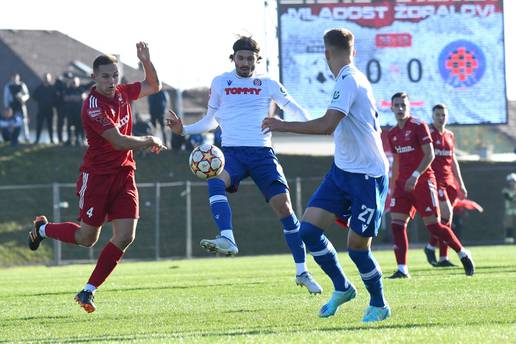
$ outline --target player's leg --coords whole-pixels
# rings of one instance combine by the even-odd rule
[[[447,259],[447,254],[448,246],[441,240],[435,235],[430,234],[429,240],[426,246],[425,244],[424,250],[427,260],[431,265],[435,267],[448,266],[453,266],[445,264],[450,263]],[[450,219],[451,207],[446,190],[446,186],[438,185],[438,189],[437,191],[439,204],[439,208],[441,213],[441,222],[446,225],[449,222],[445,219]],[[435,252],[437,247],[439,247],[440,259],[441,260],[437,261]],[[443,256],[446,261],[442,260]],[[445,263],[440,263],[442,261]],[[449,223],[451,224],[451,220]]]
[[[391,228],[395,258],[397,263],[397,269],[389,278],[393,279],[398,278],[410,278],[407,262],[408,248],[407,228],[408,222],[411,217],[411,210],[407,213],[393,211],[393,207],[391,207]],[[394,198],[390,201],[394,200]],[[397,202],[396,198],[395,202]]]
[[[283,229],[284,237],[291,252],[296,266],[296,283],[306,287],[310,293],[321,293],[322,289],[308,271],[306,264],[306,253],[305,246],[302,240],[299,232],[300,224],[292,208],[291,200],[287,181],[284,175],[283,170],[273,150],[267,147],[255,148],[253,153],[254,159],[248,163],[248,167],[250,175],[279,219]]]
[[[301,238],[299,231],[300,227],[300,223],[293,211],[290,198],[287,187],[281,183],[274,183],[273,189],[276,188],[279,193],[278,193],[271,197],[269,202],[275,213],[282,223],[284,236],[288,246],[292,254],[296,267],[296,283],[300,286],[305,286],[311,294],[318,294],[322,292],[322,288],[314,279],[308,270],[306,263],[306,253],[305,246]]]
[[[430,179],[418,182],[414,191],[416,203],[415,205],[422,218],[425,225],[431,234],[437,236],[453,249],[456,251],[463,265],[466,275],[473,275],[475,270],[473,261],[471,258],[471,253],[464,248],[449,226],[443,225],[440,221],[440,210],[438,207],[438,201],[437,192],[435,184],[435,180]]]
[[[243,147],[221,147],[225,157],[225,165],[224,169],[220,175],[214,178],[208,179],[208,195],[212,216],[219,230],[219,235],[214,239],[202,239],[199,245],[209,252],[215,252],[229,256],[238,254],[238,250],[233,232],[232,214],[229,202],[227,196],[227,191],[232,192],[236,192],[238,188],[239,182],[247,176],[245,165],[239,160],[246,155],[241,151]]]
[[[214,252],[223,254],[228,256],[237,254],[238,250],[233,232],[232,217],[231,208],[228,201],[226,190],[229,187],[231,178],[225,169],[218,177],[208,180],[208,186],[209,202],[212,216],[219,230],[219,235],[214,239],[202,239],[199,245],[209,252]]]
[[[453,219],[453,207],[448,197],[446,196],[444,201],[439,200],[439,206],[441,213],[441,223],[446,226],[451,227]],[[456,266],[452,263],[451,263],[448,257],[448,246],[445,241],[439,239],[439,259],[435,267],[451,267]]]
[[[381,220],[388,189],[388,181],[387,176],[375,178],[360,174],[353,174],[349,173],[347,184],[349,188],[349,192],[352,196],[351,218],[349,223],[348,242],[348,252],[350,257],[358,269],[363,282],[370,295],[370,302],[363,319],[364,322],[371,322],[384,320],[390,316],[391,312],[383,293],[382,271],[371,250],[371,246],[372,238],[377,236],[381,224]]]
[[[109,177],[92,175],[88,173],[82,173],[79,177],[76,186],[77,193],[79,197],[79,204],[81,225],[73,222],[49,223],[46,217],[42,215],[37,217],[34,221],[34,229],[29,233],[28,240],[28,245],[31,250],[37,250],[42,240],[49,238],[63,242],[89,247],[95,244],[98,239],[102,225],[106,215],[106,209],[107,191],[110,187],[113,178]]]
[[[319,317],[328,317],[334,315],[342,304],[351,300],[356,297],[356,289],[350,282],[345,275],[339,262],[336,250],[323,232],[334,223],[336,218],[333,213],[321,208],[313,207],[309,206],[304,213],[300,231],[301,236],[311,254],[316,262],[331,280],[334,287],[334,291],[328,302],[322,306],[319,312]],[[317,202],[311,203],[316,204]]]

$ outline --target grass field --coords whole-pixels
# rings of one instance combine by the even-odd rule
[[[123,262],[96,295],[97,312],[87,315],[73,300],[73,295],[80,289],[92,270],[92,265],[72,265],[57,267],[36,266],[0,269],[0,342],[38,342],[49,343],[72,342],[131,342],[154,343],[177,342],[320,343],[427,343],[516,343],[516,251],[514,246],[473,247],[478,273],[472,277],[466,277],[461,268],[438,269],[428,266],[421,250],[410,251],[409,258],[413,278],[409,280],[384,280],[385,293],[393,311],[393,317],[381,323],[365,324],[360,322],[368,297],[354,266],[346,254],[340,253],[341,262],[350,279],[358,288],[358,297],[342,307],[334,317],[322,320],[316,316],[319,308],[330,295],[332,289],[328,280],[309,257],[310,269],[326,290],[319,296],[310,296],[306,290],[295,286],[290,256],[267,256],[236,258],[221,258],[152,262]],[[392,251],[379,251],[377,255],[386,276],[395,269]]]

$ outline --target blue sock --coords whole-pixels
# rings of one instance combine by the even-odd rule
[[[219,230],[219,231],[228,230],[232,230],[232,215],[231,211],[226,194],[225,185],[224,181],[216,178],[208,179],[208,189],[210,206],[213,218]]]
[[[284,236],[293,256],[295,263],[305,263],[305,259],[306,255],[305,250],[305,246],[300,236],[299,231],[300,224],[295,214],[292,214],[287,217],[280,220],[283,226]]]
[[[323,230],[307,222],[302,221],[300,228],[300,234],[302,239],[305,243],[307,248],[311,253],[315,260],[325,273],[329,276],[333,283],[335,290],[342,291],[347,291],[350,287],[350,283],[348,282],[337,258],[337,253],[331,243],[324,234]]]
[[[370,305],[377,307],[385,307],[385,302],[383,292],[382,272],[378,264],[370,250],[365,251],[348,249],[349,255],[357,267],[360,273],[360,275],[370,295]]]

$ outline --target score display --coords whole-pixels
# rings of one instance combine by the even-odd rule
[[[282,82],[292,96],[316,117],[323,115],[331,98],[334,85],[333,77],[326,64],[324,53],[323,35],[326,30],[341,27],[351,30],[355,36],[355,47],[357,52],[354,63],[367,77],[372,85],[382,125],[395,125],[395,119],[390,110],[390,99],[394,93],[402,91],[409,93],[413,115],[430,122],[432,105],[443,102],[449,109],[449,124],[502,124],[508,121],[506,92],[503,17],[503,0],[470,1],[436,0],[361,1],[317,0],[278,0],[280,59],[280,72]]]

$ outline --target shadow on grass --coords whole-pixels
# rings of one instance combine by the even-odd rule
[[[230,331],[198,333],[200,332],[173,333],[155,333],[145,334],[88,336],[87,338],[81,337],[56,337],[37,340],[40,343],[53,343],[60,342],[75,343],[98,342],[126,341],[146,339],[155,339],[159,340],[164,339],[176,339],[202,337],[207,338],[227,337],[234,338],[248,336],[277,335],[303,333],[309,333],[313,331],[333,332],[336,331],[382,331],[386,330],[426,328],[455,328],[458,324],[443,324],[437,323],[427,324],[421,323],[399,324],[390,324],[388,320],[387,322],[379,323],[368,325],[352,326],[348,327],[342,326],[327,328],[314,328],[309,330],[275,329],[257,327],[257,329],[252,329],[241,331],[236,330]],[[470,322],[466,324],[462,324],[462,326],[471,326],[484,325],[484,322],[479,321],[477,322]],[[503,325],[511,325],[512,321],[493,321],[492,324]],[[20,340],[17,342],[33,342],[33,339]],[[0,340],[0,344],[9,342]]]
[[[157,286],[126,288],[120,288],[105,290],[102,291],[102,294],[106,294],[111,293],[127,291],[135,291],[158,290],[193,289],[200,288],[221,287],[238,286],[242,286],[249,285],[250,286],[267,284],[267,282],[259,282],[253,281],[255,282],[228,283],[230,282],[220,283],[203,284],[189,285],[165,286]],[[74,292],[66,291],[62,291],[58,292],[51,292],[28,294],[14,294],[8,297],[37,297],[46,296],[65,295],[69,295]]]

